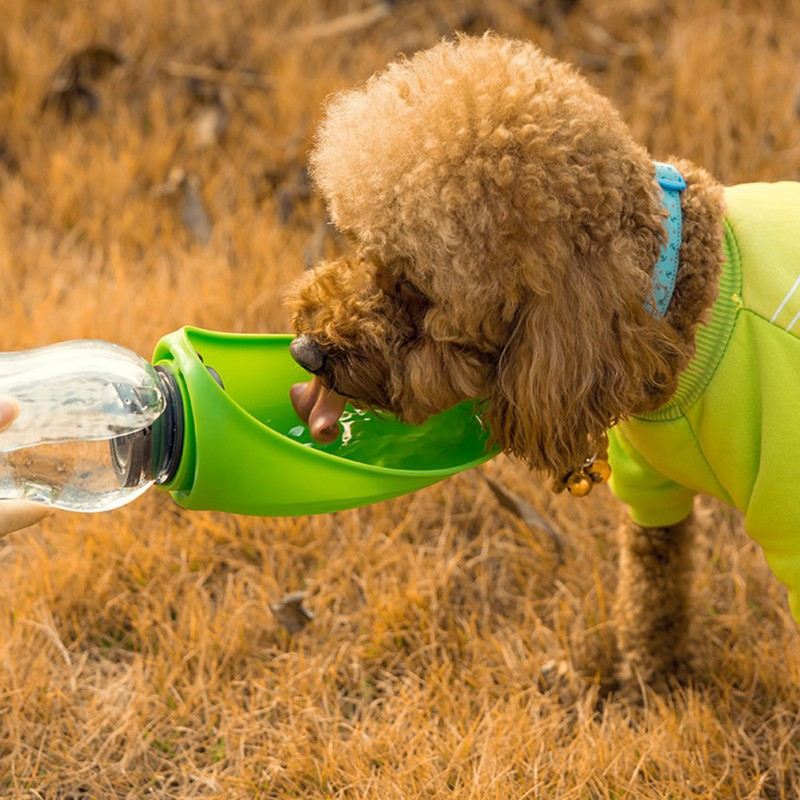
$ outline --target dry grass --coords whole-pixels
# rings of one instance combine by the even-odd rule
[[[784,596],[734,515],[708,502],[697,582],[698,670],[695,685],[630,710],[612,693],[613,638],[608,617],[614,579],[612,533],[620,509],[605,492],[582,502],[553,497],[518,466],[500,458],[484,469],[559,523],[570,542],[560,566],[549,540],[503,512],[477,474],[464,474],[407,499],[321,518],[257,519],[179,511],[165,495],[153,491],[129,508],[98,516],[58,514],[34,531],[14,535],[0,545],[0,796],[12,798],[667,798],[794,798],[800,796],[800,636],[787,614]],[[364,7],[355,0],[253,0],[72,2],[0,0],[0,134],[0,348],[11,350],[84,335],[108,338],[148,354],[160,335],[187,323],[225,330],[286,330],[280,291],[303,270],[305,252],[318,250],[323,209],[293,191],[323,97],[363,78],[398,52],[429,45],[454,29],[487,27],[536,40],[552,53],[576,61],[619,105],[638,136],[660,158],[674,151],[703,163],[728,182],[800,177],[800,8],[795,0],[580,0],[567,18],[531,9],[557,9],[559,2],[396,2],[389,16],[363,27],[318,25]],[[40,110],[60,62],[90,43],[104,43],[126,60],[98,83],[99,113],[66,121],[56,109]],[[180,192],[158,192],[175,166],[197,175],[214,230],[204,246],[180,225]],[[306,588],[316,620],[294,638],[281,629],[268,607],[284,592]],[[218,141],[202,147],[195,121],[218,85],[225,85],[231,125]],[[180,74],[187,64],[207,68],[194,94]]]

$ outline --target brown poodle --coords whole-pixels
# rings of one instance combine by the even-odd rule
[[[293,389],[294,404],[319,440],[335,438],[345,396],[417,424],[465,399],[485,400],[485,420],[500,447],[560,482],[605,452],[607,431],[617,423],[645,415],[669,404],[694,356],[698,327],[704,327],[716,298],[723,260],[723,189],[707,172],[682,159],[670,162],[683,176],[680,266],[671,302],[663,314],[653,309],[653,270],[665,243],[665,212],[651,157],[634,141],[616,110],[571,68],[548,57],[531,44],[488,36],[447,42],[394,64],[360,88],[332,99],[311,159],[313,176],[337,227],[354,243],[353,254],[319,265],[300,282],[291,301],[297,337],[293,356],[317,377]],[[682,518],[663,525],[626,524],[621,536],[620,580],[616,613],[622,679],[656,684],[684,663],[689,617],[690,527]]]

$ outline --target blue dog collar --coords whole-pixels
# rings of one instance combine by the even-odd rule
[[[655,266],[652,279],[655,310],[648,300],[644,306],[651,314],[657,311],[661,317],[665,316],[674,291],[678,270],[682,223],[680,193],[687,187],[684,178],[676,168],[666,163],[654,162],[656,179],[663,192],[663,204],[669,213],[669,218],[665,221],[666,243],[662,246],[658,262]]]

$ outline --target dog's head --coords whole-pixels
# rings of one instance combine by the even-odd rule
[[[299,283],[290,302],[298,338],[293,349],[296,359],[337,392],[416,423],[465,399],[485,399],[487,421],[498,444],[533,467],[560,474],[583,462],[614,418],[642,405],[642,396],[661,388],[669,372],[663,349],[670,329],[649,319],[643,305],[651,290],[649,270],[656,261],[663,235],[663,214],[649,156],[633,141],[615,109],[572,70],[528,44],[488,36],[447,42],[393,65],[360,88],[332,99],[311,159],[312,174],[336,225],[353,241],[353,254],[318,266]]]

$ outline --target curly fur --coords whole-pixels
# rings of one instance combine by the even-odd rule
[[[330,103],[311,158],[312,174],[336,224],[354,243],[354,254],[317,267],[301,281],[291,302],[296,330],[309,335],[328,355],[323,381],[341,393],[416,423],[469,397],[486,401],[486,419],[498,444],[533,467],[558,477],[584,462],[616,420],[660,406],[671,396],[694,351],[694,332],[715,299],[720,264],[723,205],[721,187],[703,170],[685,161],[673,160],[688,182],[682,197],[684,220],[678,285],[664,320],[644,310],[652,291],[651,274],[663,240],[664,212],[651,158],[633,139],[614,107],[570,67],[551,59],[531,44],[489,36],[449,41],[392,65],[359,88],[336,96]],[[651,625],[636,633],[632,613],[625,611],[627,633],[620,638],[630,668],[654,674],[671,646],[654,646]],[[640,540],[628,535],[624,577],[619,608],[630,609],[642,576],[653,572],[631,543]],[[671,583],[652,576],[665,598]]]
[[[663,211],[650,157],[631,137],[615,109],[569,66],[555,61],[530,44],[489,37],[450,41],[390,67],[361,88],[339,95],[330,104],[311,159],[313,175],[335,222],[355,243],[356,255],[317,267],[298,288],[293,304],[296,330],[310,334],[330,355],[330,383],[341,393],[389,410],[416,424],[466,398],[487,399],[487,423],[504,450],[555,476],[581,463],[614,420],[659,405],[675,389],[678,374],[691,357],[694,327],[713,298],[712,274],[718,262],[721,204],[718,188],[702,170],[678,161],[689,185],[683,199],[687,222],[681,256],[698,268],[683,275],[668,319],[651,318],[643,306],[663,235]]]

